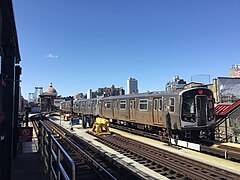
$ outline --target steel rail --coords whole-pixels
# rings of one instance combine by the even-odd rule
[[[210,154],[219,157],[234,161],[240,161],[240,149],[223,145],[219,146],[219,148],[212,147],[205,145],[208,144],[212,145],[215,143],[206,141],[205,144],[199,144],[199,150],[197,150],[203,153]],[[139,130],[123,126],[121,126],[114,124],[110,124],[110,127],[125,131],[131,133],[139,135],[153,139],[158,140],[165,142],[169,142],[169,141],[168,137],[164,137],[156,134],[154,134]],[[188,147],[183,147],[186,148],[190,148]],[[182,147],[181,145],[180,147]],[[197,149],[193,149],[195,150]]]
[[[166,165],[166,167],[173,170],[186,175],[190,178],[209,179],[209,178],[214,179],[236,179],[240,178],[240,176],[230,172],[228,172],[219,168],[213,167],[209,165],[184,157],[182,157],[173,153],[167,152],[158,148],[148,145],[139,142],[131,139],[120,136],[118,136],[117,140],[113,140],[114,136],[101,136],[99,138],[106,142],[104,143],[113,144],[119,148],[121,148],[121,150],[128,151],[133,154],[137,154],[139,156],[143,156],[147,155],[146,159],[149,159],[154,162]],[[195,175],[192,174],[194,173]]]
[[[67,143],[74,149],[75,153],[81,155],[79,156],[84,157],[85,161],[88,165],[92,167],[92,168],[99,176],[103,176],[104,178],[111,179],[117,179],[114,176],[103,167],[91,157],[81,148],[77,145],[76,146],[75,142],[67,137],[65,131],[61,129],[51,122],[49,121],[45,121],[45,124],[54,131],[61,137],[61,140],[63,140]]]

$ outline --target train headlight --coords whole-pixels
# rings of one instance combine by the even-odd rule
[[[214,117],[213,116],[209,116],[208,119],[210,121],[214,119]]]

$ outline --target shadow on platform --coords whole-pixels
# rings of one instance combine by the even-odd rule
[[[44,170],[43,161],[41,161],[41,154],[36,152],[34,153],[29,153],[19,154],[17,158],[18,159],[13,160],[12,169],[12,175],[11,179],[14,180],[47,180],[48,178],[48,177],[45,173],[44,175]]]

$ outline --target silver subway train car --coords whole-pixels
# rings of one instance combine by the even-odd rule
[[[157,133],[162,134],[166,134],[166,130],[169,125],[166,119],[166,114],[170,114],[170,125],[172,134],[178,136],[182,139],[191,138],[205,138],[214,137],[213,132],[214,134],[213,126],[215,122],[214,111],[214,100],[212,91],[206,88],[200,87],[195,87],[195,88],[180,90],[171,92],[167,91],[126,95],[106,97],[101,98],[77,100],[72,103],[74,114],[82,117],[83,121],[83,127],[86,127],[87,120],[91,126],[96,117],[102,117],[108,119],[113,123]],[[62,111],[66,111],[63,108]]]

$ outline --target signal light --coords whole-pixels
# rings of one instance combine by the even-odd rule
[[[199,89],[198,92],[198,94],[202,95],[203,94],[203,90],[201,89]]]

